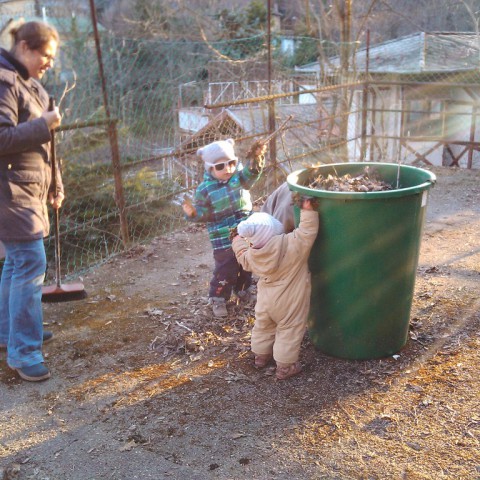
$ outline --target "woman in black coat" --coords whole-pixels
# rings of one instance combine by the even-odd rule
[[[50,373],[44,362],[42,351],[43,342],[52,338],[52,332],[43,331],[43,319],[41,301],[41,289],[46,268],[45,250],[43,240],[49,233],[47,201],[55,208],[59,208],[64,198],[61,180],[58,192],[51,192],[50,131],[60,125],[61,117],[57,108],[48,112],[48,95],[39,81],[47,70],[52,67],[59,41],[58,33],[54,28],[42,22],[32,21],[10,31],[14,45],[10,51],[0,50],[0,240],[4,245],[6,255],[0,285],[0,348],[7,348],[7,362],[24,380],[38,381],[50,378]]]

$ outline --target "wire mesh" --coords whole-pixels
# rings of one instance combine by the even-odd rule
[[[182,193],[192,190],[201,180],[204,166],[197,161],[196,149],[217,139],[234,138],[238,155],[243,159],[252,142],[268,134],[269,101],[264,98],[269,89],[263,68],[259,69],[259,62],[220,62],[215,52],[232,50],[231,42],[219,42],[213,45],[197,42],[118,38],[105,34],[101,40],[104,69],[107,78],[109,106],[117,126],[128,227],[131,246],[146,241],[184,224],[183,213],[179,205]],[[93,42],[79,33],[61,44],[60,64],[48,78],[46,88],[57,98],[64,117],[57,138],[57,157],[61,160],[66,199],[60,215],[60,231],[62,250],[62,271],[68,275],[78,274],[127,248],[122,241],[106,120]],[[253,192],[256,197],[264,196],[284,180],[289,171],[324,155],[318,147],[319,106],[306,102],[300,93],[306,86],[280,72],[273,83],[271,93],[285,96],[274,103],[277,123],[290,114],[295,118],[284,133],[277,138],[278,146],[277,157],[269,162],[264,180],[260,181]],[[203,108],[207,102],[228,102],[233,108]],[[235,108],[235,101],[259,97],[260,101]],[[327,107],[321,106],[322,122],[334,122],[333,116],[327,117]],[[48,256],[53,263],[53,242],[51,238],[47,243]],[[260,70],[260,80],[249,80],[254,69]],[[311,87],[319,86],[313,77],[307,80]],[[212,75],[225,81],[208,82]],[[316,147],[311,156],[312,144]],[[237,40],[234,47],[240,48]]]
[[[276,156],[269,159],[264,174],[252,191],[255,199],[260,201],[281,183],[292,170],[324,163],[358,160],[469,166],[478,165],[477,119],[479,71],[421,74],[395,81],[395,76],[366,75],[364,63],[345,75],[331,67],[308,72],[292,71],[277,52],[273,59],[271,83],[267,83],[267,61],[264,35],[242,40],[209,43],[160,39],[120,38],[104,32],[100,38],[110,108],[118,135],[126,218],[130,243],[125,244],[120,227],[120,215],[98,65],[93,39],[78,28],[73,18],[63,36],[57,64],[47,78],[46,87],[60,105],[64,120],[57,136],[57,157],[62,165],[66,199],[60,215],[60,232],[62,251],[62,272],[69,276],[77,275],[134,245],[150,240],[185,223],[179,201],[184,193],[190,191],[201,181],[204,169],[195,154],[198,148],[215,140],[235,138],[237,155],[246,164],[246,153],[253,142],[269,135],[271,114],[277,126],[289,116],[293,117],[283,132],[275,138]],[[54,272],[53,238],[46,243],[51,276]],[[242,51],[256,52],[253,61],[239,60]],[[329,42],[329,55],[338,54],[341,46]]]

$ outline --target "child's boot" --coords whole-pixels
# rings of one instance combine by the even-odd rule
[[[253,285],[248,288],[249,289],[239,291],[236,293],[239,300],[242,304],[255,304],[256,302],[256,296],[254,287]]]
[[[214,297],[210,298],[210,304],[211,302],[214,317],[219,317],[219,318],[228,316],[228,312],[226,306],[226,302],[224,298],[220,297]]]
[[[238,291],[236,294],[239,300],[242,304],[248,304],[250,301],[251,296],[249,291],[247,290],[240,290],[242,291]]]
[[[273,359],[273,355],[271,354],[255,354],[254,364],[255,368],[260,369],[266,368],[269,364],[272,359]]]
[[[288,364],[284,363],[276,362],[277,367],[276,370],[276,376],[277,380],[284,380],[289,378],[298,374],[302,371],[302,367],[300,362],[296,361],[298,362]]]

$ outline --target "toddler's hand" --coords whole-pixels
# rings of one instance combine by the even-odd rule
[[[237,228],[238,227],[233,227],[229,229],[229,240],[231,241],[238,235]]]
[[[252,145],[253,156],[256,157],[260,157],[265,155],[267,150],[267,144],[258,141],[254,143],[253,147]]]
[[[247,153],[247,158],[251,158],[250,170],[258,172],[264,168],[265,164],[265,154],[267,150],[267,145],[260,141],[256,141],[251,147],[248,154]]]
[[[186,194],[184,197],[184,199],[182,204],[182,208],[184,212],[188,217],[192,217],[196,216],[196,210],[192,203],[190,199]]]
[[[303,199],[302,205],[302,209],[307,210],[312,210],[314,209],[312,203],[312,199]]]

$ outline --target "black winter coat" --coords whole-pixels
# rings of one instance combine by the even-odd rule
[[[28,77],[27,69],[17,62],[8,52],[0,49],[0,241],[29,241],[45,237],[49,232],[49,223],[47,207],[48,194],[51,187],[50,140],[51,136],[46,120],[40,116],[48,107],[48,94],[38,81]],[[59,190],[63,190],[60,175],[56,175]]]

